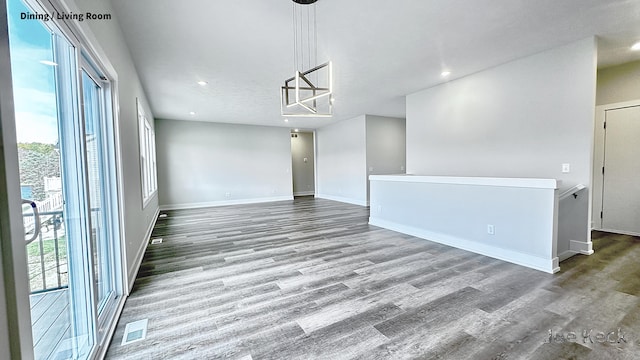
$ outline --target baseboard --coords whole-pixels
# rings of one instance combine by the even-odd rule
[[[592,242],[586,242],[582,241],[570,240],[569,243],[569,251],[576,253],[587,255],[590,255],[594,253],[594,251],[592,247]]]
[[[239,205],[272,202],[293,200],[293,195],[289,196],[271,197],[230,200],[207,202],[194,203],[176,204],[172,204],[164,205],[160,206],[160,210],[170,210],[193,209],[198,208],[213,207],[233,205]]]
[[[554,273],[560,270],[558,257],[547,259],[511,250],[501,248],[439,233],[433,232],[418,228],[380,219],[369,217],[369,224],[432,241],[494,258],[548,273]]]
[[[578,254],[589,255],[594,253],[591,242],[578,241],[574,240],[569,240],[569,250],[565,251],[558,255],[559,261],[563,261],[569,258]]]
[[[625,231],[608,229],[604,228],[599,228],[601,229],[593,229],[595,230],[609,233],[613,233],[617,234],[633,236],[640,236],[640,233],[631,232]]]
[[[578,252],[568,250],[558,255],[559,261],[561,262],[566,260],[576,255],[578,255]]]
[[[295,192],[294,191],[293,196],[311,196],[315,195],[315,192],[313,191],[308,191],[304,192]]]
[[[369,206],[367,201],[365,201],[354,199],[343,197],[330,195],[320,194],[315,194],[315,197],[318,198],[346,203],[355,205],[364,206],[366,207]]]
[[[145,253],[154,227],[157,221],[160,211],[159,207],[154,214],[154,220],[150,224],[145,234],[144,240],[136,255],[135,266],[128,270],[128,277],[127,292],[126,296],[129,295],[133,287],[134,282],[142,262]]]

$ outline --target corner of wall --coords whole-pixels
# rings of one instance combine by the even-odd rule
[[[350,119],[344,120],[317,129],[317,177],[316,192],[319,197],[366,206],[367,196],[366,125],[366,115],[361,115]]]

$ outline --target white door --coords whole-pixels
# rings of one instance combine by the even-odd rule
[[[605,146],[603,188],[602,223],[602,230],[633,235],[640,235],[640,106],[606,110]]]

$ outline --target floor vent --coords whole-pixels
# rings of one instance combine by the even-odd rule
[[[155,245],[160,244],[164,241],[163,240],[162,238],[153,238],[155,239],[151,239],[151,245]]]
[[[147,330],[148,319],[144,319],[126,324],[124,334],[122,340],[121,345],[127,345],[131,343],[145,339]]]

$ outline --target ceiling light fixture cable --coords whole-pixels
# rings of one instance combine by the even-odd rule
[[[314,5],[313,11],[314,31],[314,46],[315,44],[314,53],[314,61],[317,65],[318,61],[317,48],[317,21],[316,10],[316,6]],[[317,79],[317,75],[316,73],[316,77]]]
[[[297,32],[296,23],[297,25],[296,16],[296,6],[294,1],[292,4],[292,16],[293,20],[292,25],[294,41],[293,48],[293,57],[294,71],[297,71],[298,67],[298,63],[297,58],[298,58],[297,47],[297,43],[298,41],[297,36]]]
[[[332,117],[332,66],[331,61],[318,65],[317,22],[316,0],[293,0],[292,8],[293,30],[293,54],[294,76],[287,79],[281,89],[281,112],[283,116],[320,117]]]
[[[312,56],[311,48],[310,29],[310,12],[311,6],[307,6],[307,35],[308,55],[308,59],[309,63],[308,68],[311,68],[311,54]],[[313,5],[313,8],[315,8],[315,5]]]

